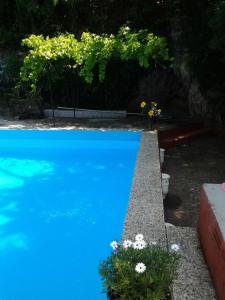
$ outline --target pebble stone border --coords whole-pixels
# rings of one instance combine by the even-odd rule
[[[212,300],[216,299],[210,276],[206,265],[203,258],[195,228],[184,228],[166,225],[164,219],[164,212],[161,179],[161,175],[159,155],[159,149],[157,132],[143,132],[141,139],[136,162],[128,207],[123,230],[123,239],[132,239],[137,233],[142,233],[147,242],[155,241],[165,248],[169,248],[172,244],[176,244],[180,247],[179,251],[182,257],[178,270],[178,276],[173,285],[171,299],[174,300]]]
[[[157,132],[143,132],[141,138],[135,168],[129,203],[123,230],[123,239],[132,239],[136,234],[141,233],[144,235],[146,241],[149,242],[155,241],[165,247],[166,247],[166,235],[164,217],[164,213],[162,193],[161,182],[161,175],[159,159],[159,152]]]

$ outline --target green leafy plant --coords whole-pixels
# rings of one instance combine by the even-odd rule
[[[135,241],[126,240],[119,243],[115,241],[110,244],[114,250],[113,252],[105,261],[101,262],[99,271],[103,280],[104,290],[112,299],[131,300],[162,300],[166,299],[173,281],[176,276],[176,270],[180,256],[175,252],[179,250],[179,246],[175,244],[171,246],[171,251],[167,251],[163,249],[155,243],[148,244],[144,241],[142,233],[135,236]]]
[[[166,40],[162,37],[158,37],[146,30],[132,31],[126,26],[122,26],[116,35],[112,35],[104,34],[100,35],[87,32],[83,32],[79,41],[73,34],[61,34],[56,37],[51,38],[40,35],[32,35],[22,41],[22,45],[26,46],[29,50],[23,61],[20,74],[21,82],[27,82],[35,94],[42,79],[45,78],[49,83],[53,83],[62,76],[64,76],[66,70],[76,71],[87,83],[92,83],[96,68],[98,71],[98,77],[100,82],[104,81],[108,62],[114,57],[119,58],[123,61],[133,60],[137,60],[140,66],[148,68],[151,60],[156,61],[170,61],[169,51],[167,47]]]

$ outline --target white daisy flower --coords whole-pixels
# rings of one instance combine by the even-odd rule
[[[171,248],[171,250],[176,252],[177,251],[180,249],[179,245],[176,244],[172,244],[170,248]]]
[[[135,237],[135,240],[138,241],[142,241],[144,238],[145,237],[141,234],[137,234]]]
[[[132,246],[133,244],[134,243],[130,240],[124,240],[123,243],[123,247],[126,249]]]
[[[137,265],[136,263],[135,270],[137,273],[141,273],[145,272],[146,268],[145,264],[141,263],[138,263]]]
[[[143,240],[139,240],[141,241],[137,241],[133,243],[133,248],[136,249],[140,250],[144,249],[147,245],[147,243]]]
[[[117,241],[112,241],[110,244],[110,245],[113,249],[114,250],[118,248],[118,244]]]

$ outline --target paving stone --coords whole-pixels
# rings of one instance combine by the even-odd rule
[[[178,244],[180,248],[179,252],[181,255],[181,259],[180,264],[178,270],[178,276],[174,283],[173,288],[173,299],[178,300],[182,300],[186,299],[191,300],[211,300],[216,299],[215,294],[209,272],[204,260],[200,246],[196,230],[195,228],[175,227],[166,227],[167,233],[168,245],[169,249],[172,244]]]
[[[183,284],[175,285],[173,289],[173,295],[172,299],[175,300],[216,300],[216,298],[212,287],[209,283],[205,283],[200,286],[197,284]]]

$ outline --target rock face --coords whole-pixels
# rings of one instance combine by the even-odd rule
[[[175,114],[186,113],[188,112],[188,101],[187,96],[183,89],[182,84],[172,69],[155,69],[144,79],[140,81],[138,95],[137,99],[140,100],[140,99],[153,100],[158,102],[160,107],[165,111],[165,110],[169,113]]]
[[[3,82],[4,78],[4,67],[5,65],[3,61],[1,59],[0,61],[0,83]]]
[[[9,58],[12,54],[11,52],[7,51],[0,51],[0,90],[6,85],[8,85],[11,80],[8,76],[6,70],[6,65]],[[14,56],[14,53],[13,54]]]
[[[201,91],[199,83],[197,79],[193,74],[190,67],[190,54],[188,50],[185,46],[185,40],[186,38],[182,26],[181,14],[180,14],[178,9],[171,21],[171,35],[173,43],[174,51],[174,71],[176,75],[180,80],[187,98],[189,110],[191,116],[202,117],[207,117],[210,111],[206,95],[203,95],[202,91]]]
[[[205,95],[203,95],[200,89],[200,86],[196,78],[194,78],[191,71],[189,67],[189,55],[187,54],[180,54],[185,52],[185,49],[177,49],[177,51],[175,51],[174,62],[174,71],[177,77],[180,78],[180,81],[183,87],[183,90],[186,94],[189,110],[191,116],[195,117],[207,117],[210,111],[209,105]]]
[[[6,98],[7,86],[7,80],[5,71],[5,67],[7,59],[7,53],[4,51],[0,51],[0,117],[5,117],[10,118],[11,116],[11,114],[7,99]]]
[[[198,80],[192,80],[190,83],[188,96],[189,102],[189,110],[192,115],[197,116],[206,116],[209,114],[209,110],[208,103],[206,100],[206,97],[204,97],[200,90],[200,87],[197,81]]]
[[[11,100],[11,106],[10,104],[11,110],[11,112],[13,116],[19,119],[24,119],[35,118],[35,119],[44,117],[43,116],[43,114],[41,106],[37,99],[35,99],[30,97],[28,98],[23,98],[25,99],[17,98],[18,99],[15,98]]]
[[[0,116],[3,117],[21,119],[26,119],[33,118],[38,119],[43,117],[43,113],[42,109],[41,104],[38,99],[34,99],[33,97],[22,98],[16,97],[16,96],[12,94],[7,94],[9,95],[4,95],[5,98],[1,98],[0,103]]]
[[[31,118],[38,118],[43,117],[42,108],[42,103],[40,98],[30,95],[26,95],[26,97],[21,97],[14,91],[14,87],[18,80],[19,64],[20,58],[20,54],[15,53],[7,51],[0,51],[0,116],[10,118],[24,119]]]

